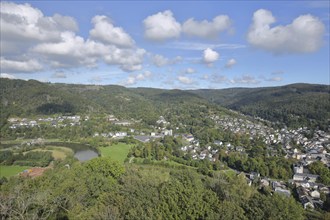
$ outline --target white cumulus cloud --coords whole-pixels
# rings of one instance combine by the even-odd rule
[[[52,74],[52,78],[67,78],[66,74],[62,71],[57,71],[59,72],[54,72],[56,73]]]
[[[33,51],[44,56],[46,59],[51,61],[51,65],[55,67],[69,67],[86,66],[91,67],[96,66],[98,61],[103,60],[110,65],[119,65],[120,68],[125,71],[134,71],[142,69],[142,64],[145,51],[144,49],[119,48],[114,45],[107,45],[90,39],[84,40],[82,37],[78,36],[71,32],[64,32],[62,35],[62,41],[54,43],[42,43],[33,48]]]
[[[90,30],[90,33],[91,37],[105,43],[113,44],[120,47],[132,47],[134,44],[134,40],[120,27],[116,27],[111,23],[110,19],[105,16],[96,15],[92,20],[93,25],[94,23],[94,29]]]
[[[124,49],[114,48],[110,50],[109,50],[107,55],[104,58],[105,62],[109,64],[115,64],[120,65],[120,68],[125,71],[134,71],[141,70],[144,57],[145,53],[147,52],[143,49]]]
[[[186,84],[192,84],[193,82],[194,81],[190,78],[185,76],[178,76],[178,79],[181,83]]]
[[[51,17],[44,16],[42,12],[39,9],[35,8],[28,4],[19,4],[8,2],[1,2],[0,11],[1,41],[1,55],[14,54],[21,54],[32,45],[37,43],[50,41],[52,42],[60,40],[62,31],[70,31],[74,32],[78,30],[78,26],[76,22],[72,17],[56,14]]]
[[[50,17],[45,16],[42,11],[27,4],[21,4],[5,2],[1,2],[0,12],[1,16],[1,68],[8,73],[34,72],[46,68],[57,71],[59,69],[68,68],[95,67],[103,62],[109,65],[115,65],[125,71],[132,71],[141,70],[144,57],[146,50],[135,47],[135,41],[120,27],[115,27],[111,21],[106,16],[98,15],[91,20],[94,26],[90,31],[90,36],[86,38],[77,35],[78,26],[74,18],[57,14]],[[27,57],[33,57],[33,59],[27,59]]]
[[[189,67],[189,69],[188,67],[185,71],[185,73],[190,74],[197,72],[195,70],[195,69]]]
[[[218,60],[220,55],[219,54],[219,53],[209,48],[208,47],[205,51],[204,49],[203,56],[203,61],[206,63],[210,64]]]
[[[155,55],[150,54],[151,56],[151,62],[158,67],[163,67],[163,66],[176,64],[181,62],[184,59],[180,56],[177,56],[173,58],[168,58],[158,54],[153,54]]]
[[[168,39],[175,38],[179,37],[181,32],[181,27],[180,23],[178,23],[174,17],[172,12],[168,10],[166,10],[166,11],[155,14],[147,17],[143,22],[145,30],[145,37],[148,39],[156,41],[163,41]]]
[[[203,38],[212,39],[216,38],[219,34],[219,33],[224,31],[230,28],[232,22],[231,22],[230,18],[226,15],[220,15],[216,17],[210,22],[206,20],[200,21],[195,21],[193,17],[184,22],[182,26],[182,31],[186,34],[190,36],[194,36]]]
[[[152,60],[153,64],[159,67],[161,67],[167,65],[169,63],[169,59],[161,55],[157,54],[152,56]]]
[[[276,19],[269,10],[261,9],[254,13],[253,18],[253,22],[247,35],[247,39],[250,44],[256,47],[276,54],[293,53],[309,53],[318,50],[322,45],[322,38],[325,31],[325,26],[318,18],[308,14],[306,15],[302,15],[294,19],[292,23],[285,26],[280,25],[271,28],[271,24],[275,23]]]
[[[1,57],[0,61],[1,71],[3,71],[9,73],[26,73],[39,71],[43,69],[42,65],[36,60],[34,59],[20,61],[14,60],[4,59],[6,58]]]
[[[98,57],[107,53],[109,49],[105,45],[89,40],[85,41],[82,37],[78,36],[71,32],[63,32],[61,35],[61,41],[57,42],[51,42],[43,43],[39,44],[32,49],[33,52],[43,55],[46,60],[49,60],[54,67],[73,67],[83,65],[89,66],[93,66],[96,64]]]
[[[243,75],[239,77],[235,77],[234,79],[229,80],[230,83],[235,84],[257,84],[261,82],[259,81],[253,76],[246,74]]]
[[[13,75],[6,73],[1,73],[0,76],[0,78],[6,78],[11,79],[15,79],[17,78]]]
[[[137,81],[141,81],[149,79],[151,76],[152,78],[152,73],[149,71],[144,71],[146,72],[135,75],[132,75],[127,78],[123,83],[120,83],[124,86],[130,86],[135,84],[139,82]]]
[[[124,86],[128,86],[136,84],[136,78],[132,76],[129,76],[125,82],[123,84]]]
[[[136,76],[136,80],[144,80],[151,77],[152,75],[153,74],[149,71],[145,71],[144,73],[141,73]]]
[[[236,66],[237,61],[236,60],[232,58],[233,59],[228,60],[225,66],[226,68],[230,68],[234,66],[235,64]]]

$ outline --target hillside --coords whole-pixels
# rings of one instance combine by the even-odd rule
[[[312,127],[319,126],[324,129],[328,128],[330,116],[330,93],[329,86],[323,85],[301,84],[294,84],[280,87],[254,88],[234,88],[218,90],[199,90],[189,91],[191,92],[205,98],[211,102],[252,116],[257,116],[275,122],[283,123],[291,127],[296,127],[301,125],[312,126]]]
[[[113,85],[100,86],[92,85],[64,84],[55,84],[43,83],[32,80],[27,81],[19,80],[11,80],[1,78],[1,92],[0,96],[1,102],[1,113],[2,125],[6,123],[6,119],[10,116],[12,117],[17,116],[24,117],[41,114],[74,114],[78,113],[82,114],[101,113],[113,114],[120,118],[124,118],[128,119],[133,118],[148,123],[155,122],[161,114],[166,114],[166,112],[170,112],[179,105],[185,106],[189,109],[198,109],[201,103],[208,104],[208,101],[194,94],[188,92],[177,90],[169,91],[165,90],[145,89],[129,89],[121,86]]]
[[[314,127],[318,126],[324,129],[328,128],[330,115],[330,94],[329,87],[325,85],[295,84],[278,87],[256,88],[235,88],[216,90],[192,90],[188,91],[155,89],[151,88],[127,88],[115,85],[108,85],[104,86],[98,85],[58,84],[43,83],[33,80],[26,81],[5,79],[1,78],[1,120],[3,125],[9,116],[26,116],[38,114],[72,114],[81,113],[85,114],[98,113],[114,114],[120,118],[128,118],[141,119],[147,123],[153,123],[161,114],[170,117],[181,114],[187,114],[193,117],[199,116],[195,112],[201,112],[211,107],[227,111],[223,107],[238,111],[253,116],[257,116],[275,122],[283,123],[291,127],[297,127],[302,125]]]

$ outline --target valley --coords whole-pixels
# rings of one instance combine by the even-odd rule
[[[106,214],[106,209],[98,203],[104,203],[103,199],[116,192],[117,197],[107,203],[118,208],[110,213],[117,216],[134,216],[121,203],[114,205],[122,199],[129,199],[125,193],[139,192],[129,207],[134,206],[134,212],[142,214],[143,206],[135,206],[146,200],[145,195],[152,193],[156,198],[167,197],[176,198],[173,192],[183,193],[187,190],[197,190],[197,194],[209,194],[213,202],[203,199],[192,206],[198,209],[201,204],[207,205],[207,212],[200,211],[201,218],[212,218],[223,213],[215,208],[231,205],[231,217],[243,212],[249,215],[249,207],[231,197],[243,193],[245,202],[276,201],[294,207],[298,211],[287,215],[296,215],[297,220],[303,216],[321,216],[326,212],[329,202],[330,173],[328,168],[330,164],[330,140],[329,125],[324,129],[327,120],[318,120],[297,114],[293,117],[304,118],[293,124],[289,121],[279,121],[269,120],[259,115],[248,114],[244,111],[236,111],[206,95],[205,91],[164,90],[143,88],[131,89],[115,86],[98,86],[96,90],[84,85],[46,84],[34,81],[6,80],[1,79],[5,86],[1,88],[2,109],[6,109],[2,115],[0,152],[1,174],[1,183],[5,193],[14,193],[9,185],[21,185],[33,181],[43,185],[48,181],[63,181],[61,185],[43,189],[40,193],[51,189],[60,192],[51,200],[63,198],[62,193],[69,189],[64,185],[77,178],[82,183],[80,187],[89,202],[77,198],[77,193],[70,192],[66,198],[71,204],[62,203],[59,207],[44,198],[51,211],[56,207],[61,210],[50,215],[71,215],[89,218]],[[143,214],[146,218],[160,215],[169,216],[168,210],[158,201],[154,201],[158,211]],[[34,169],[46,169],[38,175],[27,175]],[[83,201],[85,211],[79,214],[75,210]],[[141,187],[152,186],[147,191],[131,184],[141,181]],[[320,108],[329,109],[329,103],[320,101]],[[20,183],[16,183],[18,177],[28,176]],[[323,93],[329,95],[323,86],[318,86]],[[327,118],[329,112],[317,111]],[[179,214],[179,204],[172,204]],[[217,190],[224,190],[228,198],[222,194]],[[206,91],[210,93],[221,93],[221,91]],[[172,184],[179,184],[169,191]],[[217,181],[228,187],[217,185]],[[25,98],[14,94],[24,94]],[[191,181],[198,185],[190,185]],[[94,188],[99,184],[100,189]],[[117,187],[122,188],[119,193]],[[11,204],[5,203],[8,208]],[[28,196],[29,192],[22,194]]]

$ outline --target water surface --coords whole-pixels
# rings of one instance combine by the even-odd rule
[[[83,150],[79,150],[75,152],[74,157],[78,159],[78,160],[82,162],[90,160],[94,158],[98,157],[98,155],[95,151],[88,149],[81,149]]]

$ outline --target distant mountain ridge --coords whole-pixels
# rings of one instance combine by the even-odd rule
[[[172,108],[179,105],[188,108],[197,108],[202,105],[208,106],[215,105],[238,111],[253,116],[258,116],[265,119],[276,122],[284,123],[290,126],[298,126],[302,125],[319,126],[326,129],[329,125],[330,113],[330,91],[329,86],[325,85],[303,84],[293,84],[279,87],[249,88],[211,89],[187,90],[170,90],[150,88],[126,88],[122,86],[114,85],[86,85],[54,83],[43,83],[33,80],[24,81],[7,79],[1,78],[1,91],[0,95],[1,103],[1,125],[5,123],[6,119],[10,116],[20,116],[38,114],[51,114],[58,113],[69,114],[84,113],[88,114],[93,113],[112,113],[119,117],[126,117],[145,120],[146,122],[155,120],[160,114],[164,114],[165,109],[170,113]]]

